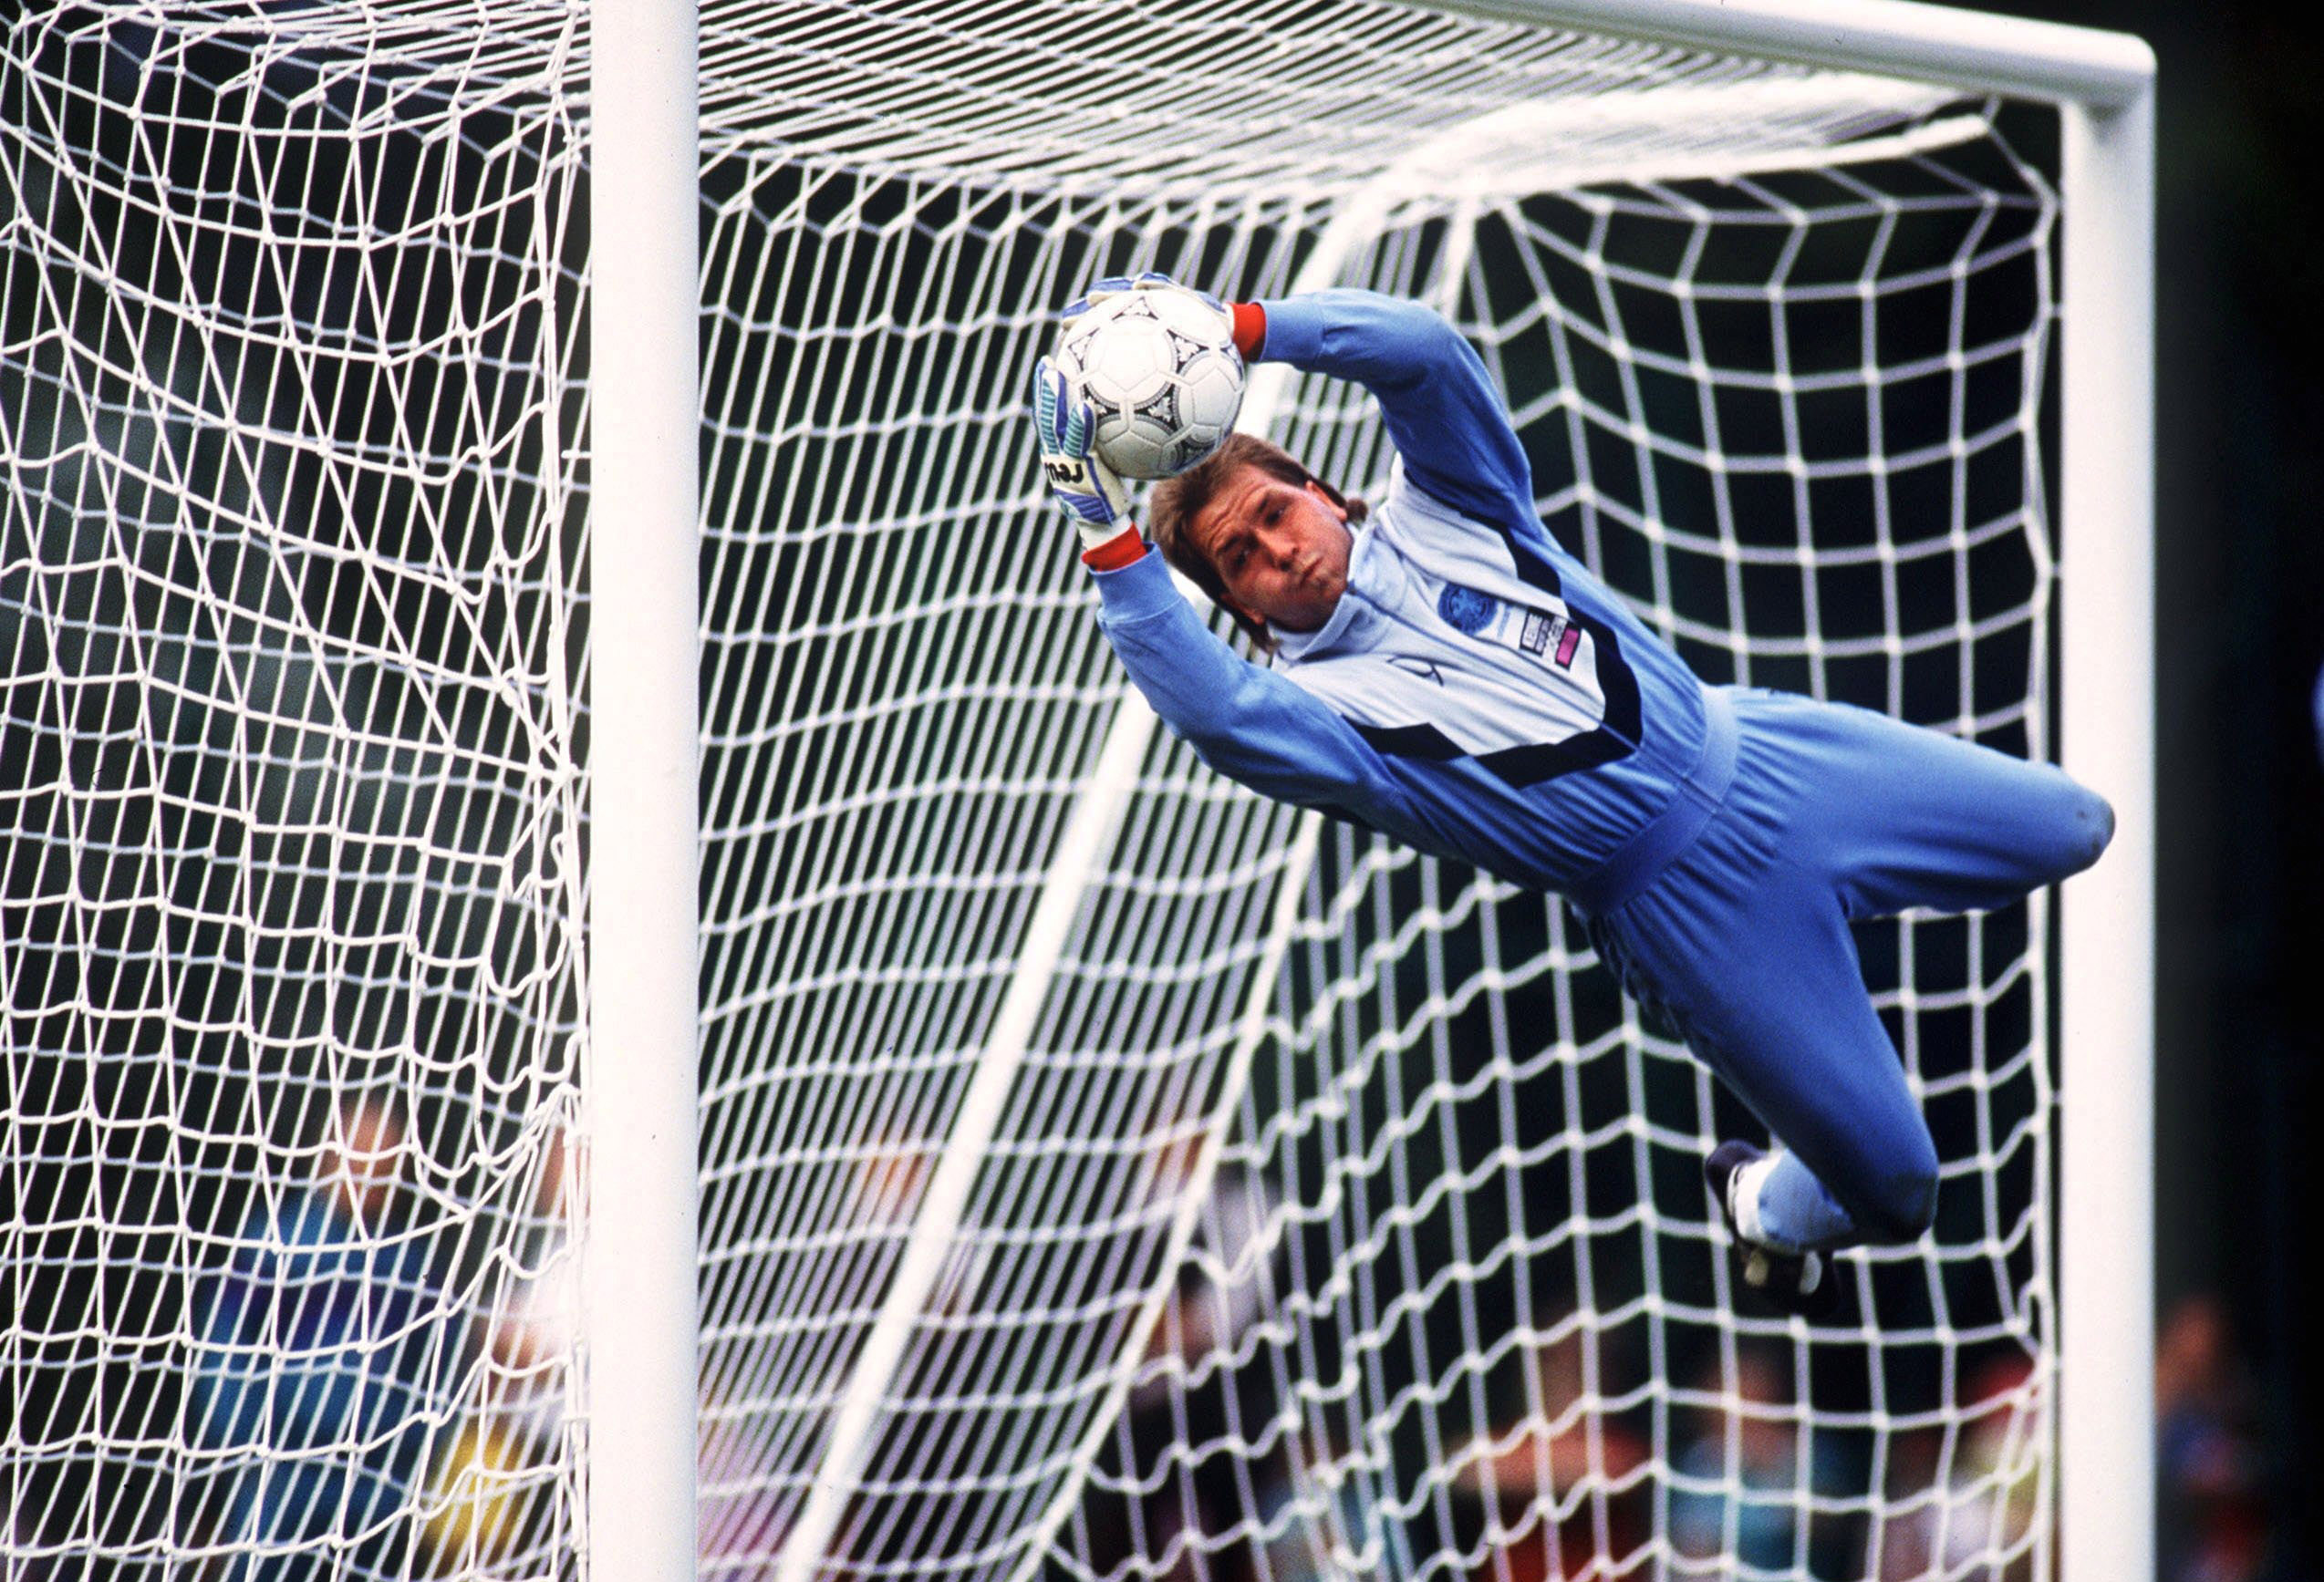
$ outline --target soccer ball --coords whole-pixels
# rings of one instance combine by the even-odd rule
[[[1100,459],[1124,477],[1141,481],[1166,478],[1192,467],[1217,448],[1232,428],[1244,389],[1244,364],[1219,315],[1189,294],[1144,289],[1105,298],[1067,325],[1054,364],[1079,397],[1091,402],[1097,419],[1094,441]]]

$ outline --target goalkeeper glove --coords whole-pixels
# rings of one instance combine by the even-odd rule
[[[1095,551],[1134,530],[1129,518],[1129,494],[1122,480],[1097,454],[1095,447],[1095,414],[1087,401],[1077,399],[1063,374],[1045,355],[1036,364],[1032,389],[1032,408],[1043,468],[1060,507],[1075,523],[1086,551]]]
[[[1061,318],[1070,320],[1111,297],[1135,291],[1169,291],[1195,299],[1219,317],[1225,332],[1246,358],[1257,357],[1264,341],[1264,312],[1256,303],[1226,304],[1214,295],[1178,283],[1167,274],[1148,271],[1136,277],[1105,277],[1093,284],[1084,295],[1062,309]]]
[[[1195,299],[1219,316],[1226,332],[1230,337],[1234,327],[1233,314],[1216,295],[1179,284],[1167,274],[1148,271],[1133,279],[1125,277],[1105,277],[1093,284],[1083,296],[1067,305],[1060,317],[1070,320],[1111,297],[1131,292],[1170,291]]]

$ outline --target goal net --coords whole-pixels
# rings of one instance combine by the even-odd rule
[[[1240,9],[794,7],[778,33],[743,5],[706,13],[706,943],[703,1254],[706,1575],[1105,1579],[2031,1573],[2048,1519],[2047,980],[2041,903],[1972,919],[1914,917],[1862,933],[1865,969],[1946,1159],[1938,1228],[1923,1245],[1842,1259],[1842,1317],[1813,1329],[1739,1313],[1699,1165],[1715,1138],[1752,1129],[1672,1037],[1625,1003],[1561,904],[1252,798],[1154,729],[1093,625],[1093,593],[1033,466],[1022,391],[1062,305],[1095,277],[1157,268],[1232,298],[1362,284],[1436,304],[1483,353],[1526,439],[1543,518],[1714,681],[1785,688],[1883,709],[2027,755],[2046,750],[2051,566],[2040,446],[2054,198],[1987,106],[1932,89],[1362,4]],[[1391,460],[1361,390],[1261,377],[1244,414],[1351,493],[1380,486]],[[967,1148],[974,1173],[943,1192],[949,1152]],[[974,1084],[1010,1072],[989,1116]]]
[[[1918,1246],[1843,1256],[1838,1316],[1813,1328],[1740,1310],[1699,1160],[1753,1122],[1615,985],[1561,904],[1250,797],[1154,728],[1095,628],[1091,588],[1038,476],[1022,393],[1060,306],[1095,276],[1157,268],[1233,298],[1356,284],[1435,304],[1484,354],[1526,440],[1543,517],[1706,677],[1859,702],[2033,757],[2049,749],[2054,599],[2043,392],[2057,307],[2042,116],[1923,88],[1353,0],[1195,8],[711,2],[702,10],[701,1568],[706,1577],[1162,1578],[2037,1576],[2049,1563],[2052,1363],[2050,972],[2045,904],[1863,928],[1864,969],[1945,1159],[1936,1230]],[[586,1563],[563,1168],[587,1076],[586,846],[587,647],[586,26],[564,4],[130,5],[38,7],[9,26],[1,67],[0,643],[6,650],[1,1231],[11,1570],[295,1577],[561,1576]],[[1390,459],[1360,390],[1261,376],[1245,414],[1352,493],[1382,485]]]
[[[0,1566],[9,1577],[280,1578],[553,1574],[575,1533],[566,1171],[582,1043],[583,449],[577,17],[561,5],[33,5],[0,25]]]

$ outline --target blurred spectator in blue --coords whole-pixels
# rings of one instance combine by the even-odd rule
[[[1253,1503],[1265,1540],[1259,1574],[1269,1582],[1399,1582],[1414,1574],[1409,1542],[1402,1526],[1377,1501],[1381,1477],[1370,1456],[1349,1446],[1343,1425],[1319,1416],[1284,1437],[1284,1454],[1262,1464]]]
[[[2319,667],[2311,704],[2316,739],[2320,761],[2324,761],[2324,667]]]
[[[431,1404],[442,1401],[464,1358],[467,1318],[439,1298],[421,1241],[410,1234],[399,1181],[407,1138],[392,1110],[374,1099],[355,1098],[335,1112],[317,1152],[312,1184],[280,1194],[265,1194],[240,1235],[233,1260],[204,1285],[196,1299],[197,1352],[187,1405],[190,1436],[204,1452],[209,1542],[220,1550],[210,1574],[234,1582],[281,1582],[322,1575],[400,1577],[409,1567],[410,1504],[426,1473]]]
[[[1811,1577],[1838,1577],[1852,1556],[1846,1521],[1829,1504],[1862,1494],[1862,1483],[1837,1433],[1814,1431],[1792,1400],[1788,1369],[1775,1349],[1746,1340],[1738,1342],[1731,1377],[1716,1358],[1696,1386],[1702,1399],[1696,1434],[1676,1457],[1669,1509],[1671,1540],[1685,1563],[1674,1569],[1683,1574],[1730,1576],[1742,1569],[1790,1572],[1804,1564]]]
[[[2197,1295],[2184,1298],[2167,1313],[2157,1336],[2159,1574],[2164,1582],[2240,1582],[2259,1575],[2267,1546],[2257,1442],[2250,1427],[2248,1396],[2231,1352],[2225,1313],[2215,1297]]]

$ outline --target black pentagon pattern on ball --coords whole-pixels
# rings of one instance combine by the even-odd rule
[[[1164,431],[1175,434],[1182,426],[1180,417],[1181,386],[1174,374],[1156,394],[1130,408],[1132,414],[1159,425]]]
[[[1061,343],[1061,359],[1077,392],[1085,373],[1091,344],[1095,336],[1095,326],[1083,325],[1068,329]]]

